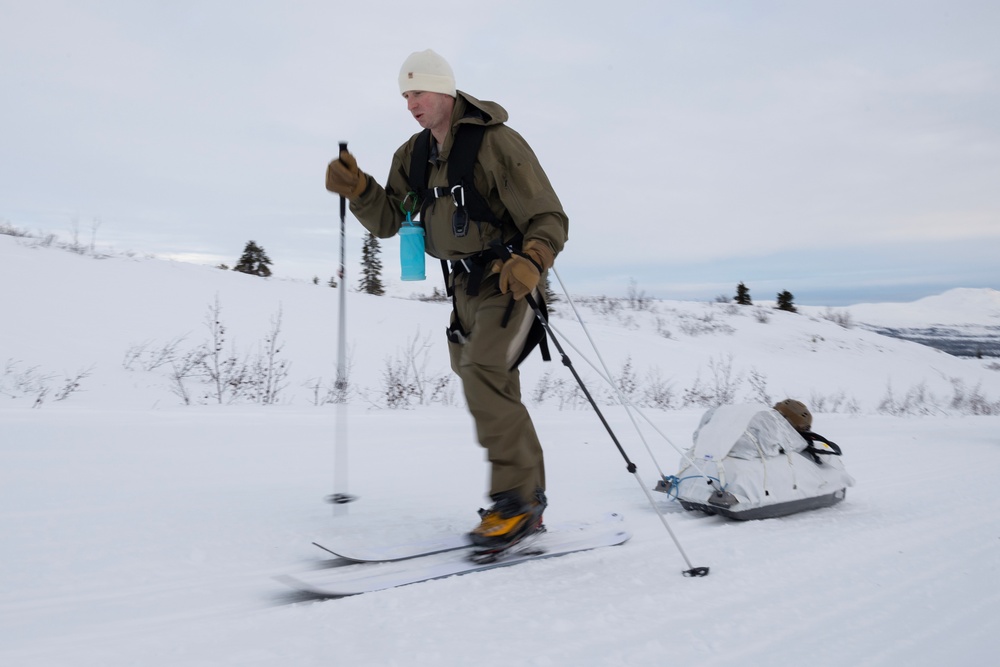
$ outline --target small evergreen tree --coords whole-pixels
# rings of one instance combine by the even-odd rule
[[[543,297],[547,305],[549,310],[554,312],[553,304],[560,300],[558,294],[553,289],[547,272],[544,278],[544,282],[542,292]]]
[[[792,293],[786,290],[777,294],[777,309],[794,313],[798,311],[793,302],[794,297]]]
[[[233,270],[239,272],[264,277],[268,277],[272,274],[270,269],[271,261],[262,247],[257,245],[255,241],[252,240],[247,242],[242,255]]]
[[[359,284],[360,291],[373,295],[384,295],[385,291],[381,278],[382,264],[379,256],[381,251],[378,239],[369,232],[362,247],[362,272]]]
[[[734,298],[735,303],[739,305],[752,305],[752,301],[750,295],[750,291],[742,281],[737,285],[736,295]]]

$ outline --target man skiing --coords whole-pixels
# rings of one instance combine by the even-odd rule
[[[411,54],[400,69],[399,86],[410,113],[422,128],[395,152],[385,188],[359,169],[354,157],[345,151],[327,166],[326,188],[350,200],[350,209],[370,233],[383,239],[397,234],[408,213],[419,210],[426,237],[426,253],[445,261],[454,307],[448,332],[451,367],[461,379],[466,400],[475,422],[477,436],[491,464],[490,509],[480,509],[480,524],[469,533],[474,546],[501,550],[540,530],[546,502],[543,452],[528,411],[522,402],[517,366],[537,340],[535,316],[525,297],[541,303],[538,285],[567,240],[568,217],[531,148],[520,135],[504,124],[509,114],[497,103],[481,101],[456,88],[454,74],[448,63],[432,49]],[[467,163],[467,173],[455,173]]]

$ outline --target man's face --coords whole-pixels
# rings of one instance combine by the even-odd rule
[[[441,93],[422,91],[409,91],[403,94],[407,102],[407,109],[418,123],[425,129],[434,129],[448,126],[454,101],[450,95]]]

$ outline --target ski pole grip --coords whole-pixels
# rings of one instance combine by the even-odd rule
[[[346,214],[346,199],[343,195],[340,198],[340,215],[342,220]],[[339,142],[338,161],[341,154],[347,151],[347,142]]]

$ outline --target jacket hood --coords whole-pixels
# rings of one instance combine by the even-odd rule
[[[459,89],[457,94],[455,107],[453,111],[453,127],[461,123],[475,123],[489,126],[505,123],[509,117],[507,112],[500,104],[490,101],[481,101]]]

